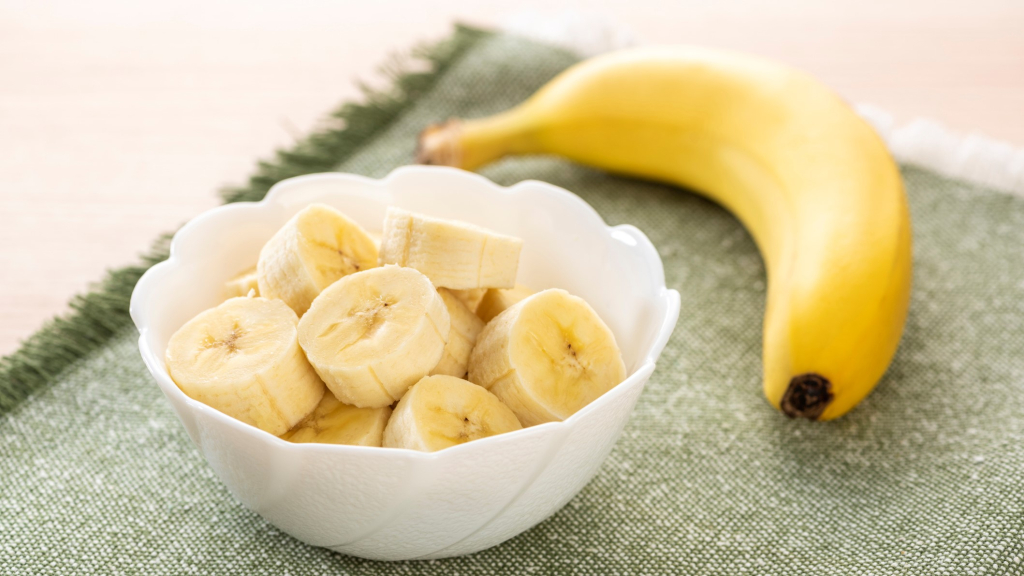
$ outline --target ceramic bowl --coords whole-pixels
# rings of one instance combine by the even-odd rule
[[[560,509],[592,479],[617,440],[677,321],[680,294],[665,287],[662,263],[655,248],[642,232],[630,225],[609,227],[580,197],[549,184],[529,180],[506,189],[476,174],[442,167],[404,167],[379,180],[346,174],[318,174],[289,179],[275,186],[263,202],[226,205],[197,216],[174,235],[170,259],[153,267],[140,280],[131,299],[131,315],[140,332],[140,355],[199,450],[235,497],[281,530],[309,544],[364,558],[391,560],[447,557],[475,552],[500,543],[536,525]],[[196,313],[219,304],[223,282],[255,264],[262,245],[294,214],[313,201],[333,205],[372,232],[379,232],[389,204],[439,217],[466,221],[524,239],[518,281],[535,289],[561,287],[589,302],[616,334],[629,375],[626,380],[570,418],[464,444],[434,453],[368,447],[289,443],[186,397],[168,376],[163,353],[172,334]]]

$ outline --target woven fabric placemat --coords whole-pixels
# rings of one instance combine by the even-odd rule
[[[141,362],[126,310],[127,298],[141,270],[166,254],[159,244],[143,264],[117,271],[92,293],[74,300],[77,312],[44,329],[0,367],[0,574],[728,574],[823,575],[833,574],[1024,574],[1024,197],[972,182],[1015,183],[1013,173],[980,178],[950,177],[950,166],[903,168],[914,220],[915,268],[913,299],[903,344],[885,379],[861,406],[835,423],[790,421],[769,406],[760,393],[761,324],[766,276],[755,246],[738,222],[721,208],[695,195],[665,186],[619,178],[553,158],[530,158],[501,161],[482,172],[502,185],[535,178],[567,188],[591,203],[609,224],[632,223],[647,233],[663,257],[668,284],[683,294],[679,324],[622,437],[596,478],[562,510],[532,530],[489,550],[459,559],[382,564],[303,545],[235,502],[199,455]],[[303,173],[336,170],[379,176],[412,160],[416,133],[430,121],[490,114],[515,105],[579,57],[573,51],[512,35],[461,28],[448,40],[418,53],[430,70],[396,75],[394,89],[338,111],[317,134],[259,167],[249,184],[226,192],[226,200],[259,199],[276,180]]]

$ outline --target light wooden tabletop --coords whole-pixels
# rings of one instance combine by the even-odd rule
[[[648,43],[696,43],[758,52],[810,70],[854,102],[868,102],[889,110],[899,120],[928,115],[958,130],[976,131],[1024,146],[1024,4],[1021,0],[897,1],[733,0],[729,2],[560,2],[549,0],[456,0],[365,2],[310,0],[283,2],[240,0],[181,0],[162,2],[43,0],[0,0],[0,354],[7,353],[106,269],[133,261],[156,235],[217,204],[217,187],[242,181],[257,159],[291,142],[340,101],[357,96],[353,80],[373,77],[374,67],[390,53],[447,34],[454,19],[488,26],[523,10],[546,11],[580,8],[633,31]]]

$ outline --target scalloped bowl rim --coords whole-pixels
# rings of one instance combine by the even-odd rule
[[[168,259],[153,266],[140,278],[131,297],[130,314],[139,332],[139,349],[144,361],[165,394],[175,397],[192,411],[205,415],[284,450],[316,452],[343,455],[352,451],[372,453],[385,458],[397,457],[429,460],[456,458],[465,450],[482,448],[486,443],[498,444],[510,436],[534,433],[546,434],[569,428],[599,406],[612,401],[638,382],[645,382],[654,370],[656,362],[673,331],[678,318],[680,299],[678,291],[665,287],[663,265],[656,249],[643,232],[629,224],[608,226],[594,208],[580,197],[560,187],[537,180],[523,180],[511,186],[501,186],[481,175],[454,168],[430,166],[404,166],[391,171],[385,178],[377,179],[346,173],[319,173],[289,178],[274,185],[262,201],[256,202],[240,202],[218,206],[200,214],[181,227],[174,235],[170,245]],[[162,351],[156,351],[148,342],[150,311],[143,303],[156,283],[182,266],[184,258],[182,254],[192,235],[206,227],[223,211],[283,204],[282,198],[294,187],[317,181],[348,181],[386,190],[394,180],[419,173],[446,173],[453,177],[474,180],[476,185],[506,194],[515,195],[526,189],[538,189],[576,204],[584,218],[596,220],[610,236],[633,245],[652,265],[659,291],[655,297],[664,304],[665,313],[649,346],[642,354],[639,364],[623,381],[565,420],[546,423],[432,452],[422,452],[409,449],[311,443],[292,443],[229,416],[187,396],[171,380],[164,363]]]

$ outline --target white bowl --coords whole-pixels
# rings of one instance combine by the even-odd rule
[[[560,509],[592,479],[618,438],[675,325],[679,309],[679,293],[666,288],[661,260],[647,237],[632,225],[608,227],[591,207],[574,194],[548,184],[529,180],[505,189],[476,174],[443,167],[403,167],[379,181],[349,174],[320,174],[295,178],[276,184],[263,202],[226,205],[197,216],[174,235],[170,259],[153,267],[140,280],[131,298],[131,315],[140,332],[140,355],[198,448],[235,497],[283,531],[307,543],[366,558],[392,560],[457,556],[492,547],[534,526]],[[288,443],[186,397],[169,377],[163,355],[171,335],[194,315],[219,303],[224,281],[253,265],[263,244],[295,213],[313,201],[333,205],[371,231],[379,232],[387,205],[393,205],[436,216],[470,222],[524,239],[519,274],[520,282],[534,289],[560,287],[587,300],[612,329],[621,348],[629,376],[622,383],[568,419],[476,441],[434,453],[352,446]]]

